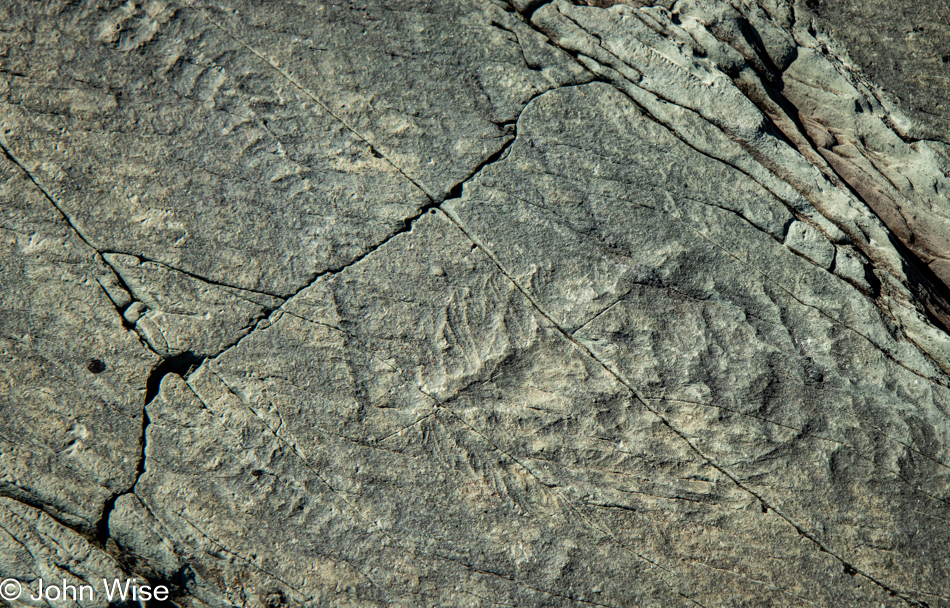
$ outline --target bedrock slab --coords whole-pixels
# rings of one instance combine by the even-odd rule
[[[947,142],[919,112],[943,110],[925,95],[912,104],[913,77],[877,69],[862,58],[902,55],[840,21],[846,2],[712,1],[272,2],[177,0],[168,2],[7,3],[0,10],[0,580],[98,585],[95,599],[47,601],[49,608],[106,607],[101,581],[131,577],[170,588],[170,605],[193,608],[564,606],[823,606],[950,607],[950,259]],[[895,8],[874,2],[862,10],[877,19]],[[936,77],[919,70],[924,91]]]

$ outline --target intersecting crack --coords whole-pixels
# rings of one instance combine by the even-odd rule
[[[778,510],[756,491],[746,486],[737,478],[701,451],[683,432],[678,429],[658,410],[653,407],[645,397],[618,372],[614,370],[585,346],[576,340],[553,319],[528,292],[503,266],[494,254],[483,245],[468,229],[461,218],[457,216],[450,210],[442,210],[475,246],[479,247],[537,311],[543,317],[568,341],[592,359],[627,389],[638,402],[655,416],[676,436],[703,460],[726,477],[741,490],[754,497],[766,510],[770,509],[789,525],[793,527],[799,535],[808,540],[820,551],[831,556],[848,571],[860,576],[894,596],[900,597],[902,601],[913,606],[920,606],[919,602],[890,586],[870,573],[856,568],[835,551],[826,546],[816,537],[789,516]],[[610,81],[606,82],[629,97],[623,89]],[[884,350],[891,360],[897,361],[892,355]],[[779,200],[783,200],[781,196],[776,196]],[[630,100],[639,107],[635,100]]]
[[[398,236],[411,231],[416,221],[428,213],[434,213],[446,201],[461,197],[467,183],[478,176],[485,168],[505,158],[510,148],[517,138],[517,119],[513,123],[513,130],[501,146],[477,165],[468,175],[449,190],[444,197],[437,200],[430,197],[429,202],[422,206],[416,214],[404,219],[402,225],[381,241],[358,256],[344,264],[316,274],[302,286],[292,293],[280,297],[283,301],[276,307],[264,309],[250,324],[251,329],[209,357],[199,357],[190,352],[164,358],[152,371],[147,379],[145,398],[142,416],[141,455],[136,470],[136,477],[129,487],[112,495],[106,502],[96,528],[96,540],[104,548],[110,538],[109,519],[119,497],[134,493],[139,480],[145,472],[147,439],[147,433],[150,421],[146,408],[159,392],[162,379],[169,374],[176,374],[186,381],[190,374],[206,360],[213,360],[234,347],[261,327],[263,322],[275,313],[283,313],[282,307],[296,296],[321,279],[338,274],[359,263]],[[574,600],[582,603],[602,606],[606,605],[580,600]],[[533,99],[550,91],[544,91],[525,103],[525,108]],[[534,590],[543,593],[558,594],[542,590]]]
[[[676,427],[640,393],[638,389],[582,343],[574,338],[553,319],[501,263],[493,253],[466,227],[461,219],[449,210],[443,210],[458,228],[489,257],[499,270],[515,287],[536,311],[568,342],[596,363],[618,382],[627,389],[632,397],[654,416],[674,435],[702,460],[727,478],[738,488],[753,497],[766,509],[775,513],[785,522],[794,528],[799,535],[813,543],[817,550],[831,556],[845,568],[853,571],[890,594],[899,597],[909,605],[920,607],[920,603],[891,587],[870,573],[855,568],[836,552],[823,544],[820,540],[791,518],[773,505],[756,491],[746,486],[736,477],[700,450],[685,434]]]
[[[91,240],[85,236],[55,197],[42,185],[20,159],[13,154],[4,141],[0,140],[0,150],[7,159],[17,167],[48,201],[75,235],[79,238],[81,242],[94,252],[95,258],[110,270],[117,285],[125,292],[132,303],[137,301],[135,295],[117,270],[105,257],[102,251],[93,245]],[[119,305],[100,282],[99,284],[106,296],[113,304],[124,328],[134,331],[143,347],[150,353],[154,352],[145,337],[131,324],[124,318],[123,314],[128,307]]]
[[[282,297],[284,301],[276,307],[266,308],[251,322],[252,326],[251,330],[225,346],[209,358],[214,359],[233,348],[261,327],[263,322],[298,295],[322,279],[336,275],[357,264],[384,247],[397,236],[410,232],[416,221],[428,213],[443,209],[442,205],[447,201],[460,198],[467,183],[473,180],[488,167],[504,159],[517,138],[517,123],[524,111],[532,101],[546,94],[554,92],[563,86],[539,92],[527,101],[516,119],[511,121],[512,131],[507,136],[503,144],[494,152],[481,161],[468,175],[457,183],[442,196],[436,198],[426,194],[428,202],[420,207],[417,213],[404,219],[401,225],[378,243],[344,264],[316,273],[300,287],[293,292]]]
[[[480,248],[490,260],[538,314],[548,322],[567,343],[600,366],[608,375],[614,379],[644,408],[657,418],[672,435],[685,443],[698,458],[727,478],[742,491],[750,495],[760,502],[764,511],[771,510],[785,522],[796,530],[799,535],[808,540],[820,551],[828,554],[843,566],[845,572],[850,575],[859,575],[882,589],[912,605],[920,605],[920,603],[895,590],[869,573],[860,570],[824,545],[816,536],[805,529],[790,517],[778,511],[753,489],[745,486],[740,479],[734,476],[703,453],[687,434],[676,428],[653,402],[664,398],[643,396],[633,382],[625,378],[621,372],[613,370],[608,363],[600,358],[575,337],[577,330],[572,332],[560,326],[554,320],[502,264],[498,258],[481,243],[477,235],[465,226],[463,220],[450,209],[443,208],[443,203],[449,200],[461,198],[469,182],[475,179],[488,167],[505,159],[518,136],[517,127],[521,115],[535,97],[558,90],[556,88],[540,93],[526,103],[518,119],[498,124],[501,126],[510,124],[514,125],[514,132],[505,134],[506,139],[500,147],[476,166],[469,175],[457,183],[443,195],[438,195],[428,192],[422,185],[411,178],[390,160],[377,151],[373,144],[334,114],[313,94],[306,89],[289,74],[265,56],[238,39],[221,25],[206,17],[209,22],[274,69],[284,78],[310,97],[315,103],[319,104],[332,116],[370,147],[373,153],[387,162],[399,173],[426,195],[428,201],[412,215],[403,219],[399,226],[380,241],[345,263],[312,275],[302,286],[287,294],[279,295],[257,291],[256,293],[272,296],[282,301],[279,305],[262,310],[244,329],[249,330],[207,359],[213,359],[235,347],[245,338],[260,328],[266,327],[265,322],[271,321],[275,315],[278,321],[280,314],[296,315],[283,310],[283,306],[296,296],[322,279],[338,274],[363,261],[368,257],[380,250],[399,235],[411,232],[416,221],[428,213],[443,212],[474,246]],[[134,493],[136,486],[144,473],[146,465],[147,432],[151,421],[148,416],[147,407],[158,394],[161,386],[162,379],[169,374],[177,375],[186,380],[195,367],[201,365],[206,359],[189,352],[172,357],[165,357],[151,371],[146,382],[142,416],[141,455],[136,467],[136,478],[128,488],[111,496],[104,505],[102,514],[96,525],[96,539],[103,548],[109,540],[109,516],[114,508],[117,500],[123,496]],[[771,191],[768,186],[742,169],[730,163],[727,159],[717,158],[697,148],[676,131],[675,126],[665,124],[645,109],[621,86],[601,74],[596,81],[605,83],[620,91],[648,117],[666,128],[678,139],[697,152],[733,168],[761,185],[768,190],[798,218],[807,221],[800,217],[800,210],[794,209],[792,204],[776,193]],[[97,250],[78,230],[59,203],[38,182],[22,163],[17,160],[5,144],[0,143],[4,155],[23,171],[32,182],[59,212],[70,227],[86,245],[93,249],[106,266],[111,269],[122,286],[134,300],[134,295],[113,267],[102,255],[115,252]],[[442,411],[452,416],[488,442],[492,447],[513,460],[532,475],[541,484],[547,486],[541,478],[535,475],[527,465],[523,464],[484,434],[463,419],[435,397],[426,393],[436,404],[435,408],[411,424],[414,425]],[[534,588],[499,573],[481,569],[448,556],[436,555],[434,557],[451,561],[472,571],[489,576],[501,577],[515,584],[576,603],[604,606],[608,605]],[[833,318],[822,310],[799,299],[789,290],[779,285],[780,288],[801,305],[814,309],[837,325],[845,327],[861,336],[885,354],[891,361],[932,382],[937,381],[926,377],[903,364],[891,353],[874,343],[871,338]],[[178,513],[180,517],[222,550],[245,563],[258,568],[250,559],[233,553],[222,543],[207,534],[186,518],[183,513]],[[520,13],[532,28],[543,34],[531,21],[532,13],[549,2],[549,0],[534,0],[523,4]],[[218,286],[238,289],[242,288],[211,280],[186,271],[165,265],[196,280]],[[305,599],[313,599],[312,595],[308,597],[305,590],[295,589],[274,573],[261,570],[269,576],[281,582]],[[711,205],[732,213],[762,232],[766,232],[738,211],[715,205]],[[621,505],[610,503],[601,504],[581,501],[584,505],[601,508],[626,508]],[[558,46],[586,69],[590,69],[589,62],[578,60],[578,53]],[[623,547],[660,569],[667,570],[627,546]],[[702,606],[697,600],[683,595],[658,575],[674,592],[697,605]],[[596,314],[588,323],[608,310],[622,300],[623,296]],[[757,156],[753,155],[756,160],[780,179],[780,175],[764,164]],[[724,135],[742,144],[737,138],[733,137],[724,129],[717,126]],[[753,265],[746,264],[764,276],[766,280],[771,280]],[[739,258],[721,247],[728,254],[740,262]],[[545,35],[551,45],[557,46],[549,36]],[[610,531],[600,530],[605,534],[612,537]],[[711,407],[720,407],[713,404],[699,404]],[[332,491],[336,492],[328,482],[324,481]],[[775,235],[768,233],[773,239],[778,240]],[[590,526],[601,529],[589,521]],[[774,424],[779,423],[761,418]],[[669,100],[662,100],[668,103],[675,103]],[[682,497],[674,497],[684,500],[690,500]],[[618,539],[612,539],[623,546]],[[420,596],[429,599],[425,593]],[[714,567],[700,562],[703,566]],[[127,329],[135,329],[127,325]],[[369,578],[371,584],[376,584]],[[684,107],[688,111],[695,111]],[[530,66],[525,58],[526,65]]]
[[[442,196],[434,197],[416,184],[426,195],[428,202],[413,215],[405,218],[400,226],[385,238],[356,257],[341,265],[316,274],[308,281],[292,293],[280,295],[266,293],[213,280],[182,269],[136,255],[139,260],[154,262],[208,284],[269,295],[283,301],[278,307],[264,309],[251,323],[249,331],[207,359],[212,359],[232,348],[257,329],[261,323],[295,296],[322,278],[337,274],[358,263],[384,246],[397,236],[411,231],[415,222],[429,212],[435,212],[445,201],[461,197],[466,184],[487,167],[504,158],[517,136],[517,119],[511,122],[513,129],[499,148],[483,160],[463,179]],[[107,549],[110,541],[109,519],[119,499],[135,492],[135,488],[146,470],[148,429],[150,424],[147,407],[159,392],[162,379],[170,373],[187,379],[190,373],[206,359],[186,351],[178,355],[163,357],[150,373],[147,379],[142,412],[140,441],[140,456],[136,466],[135,478],[129,486],[112,494],[105,502],[98,520],[94,525],[92,539],[101,549]],[[109,250],[99,250],[82,232],[61,205],[4,143],[0,141],[0,149],[6,157],[20,169],[49,202],[79,239],[95,253],[97,259],[112,271],[116,282],[125,291],[132,302],[138,301],[132,289],[126,284],[121,275],[105,256],[114,253],[131,254]],[[120,317],[125,310],[110,297]],[[122,318],[123,327],[138,332],[134,326]],[[141,334],[138,338],[145,348],[153,352]],[[543,91],[537,97],[551,91]]]
[[[109,518],[116,505],[117,500],[123,496],[134,493],[138,483],[146,471],[146,456],[148,429],[151,422],[147,410],[148,406],[159,393],[161,383],[165,376],[172,374],[176,375],[186,380],[192,371],[201,365],[204,359],[190,352],[180,354],[164,358],[154,367],[147,378],[145,395],[142,413],[141,432],[139,440],[140,446],[140,455],[136,467],[136,475],[131,484],[125,489],[114,493],[105,502],[99,519],[96,525],[96,539],[102,548],[105,548],[110,537],[109,524]]]
[[[373,355],[375,359],[399,375],[432,401],[434,408],[393,434],[398,433],[440,413],[444,413],[488,444],[490,448],[517,465],[544,489],[555,494],[571,512],[584,521],[589,527],[598,532],[625,551],[630,553],[647,565],[659,581],[670,589],[671,593],[688,601],[695,605],[705,608],[698,600],[685,594],[666,579],[660,571],[674,576],[678,575],[623,542],[610,530],[593,522],[578,509],[574,502],[556,487],[546,482],[528,464],[470,423],[448,406],[452,399],[442,400],[407,377],[402,370],[393,367],[385,361]],[[591,600],[569,596],[531,586],[514,578],[486,570],[476,568],[438,554],[431,556],[451,561],[467,567],[474,571],[499,577],[526,588],[555,597],[564,598],[576,603],[614,608]],[[472,245],[481,249],[492,261],[506,278],[525,296],[520,287],[485,248],[467,232],[465,228],[446,209],[439,209]],[[279,314],[285,314],[335,330],[362,343],[370,351],[373,347],[344,329],[315,321],[281,310]],[[563,335],[564,331],[553,322],[529,298],[529,302],[548,320],[557,331]],[[295,446],[288,446],[305,464],[313,470],[309,462],[297,452]],[[280,440],[285,440],[261,418],[261,422]],[[361,511],[355,504],[351,504],[344,498],[344,502],[363,518]],[[323,483],[333,491],[337,492],[319,473],[314,470]],[[594,507],[601,506],[581,500],[580,505]],[[500,159],[507,147],[490,158]],[[385,531],[379,531],[400,544],[398,540]],[[193,386],[191,389],[198,399],[204,401]],[[221,377],[217,377],[230,391],[234,392]],[[372,445],[356,442],[367,447],[378,448],[378,445]],[[259,414],[248,406],[245,406],[259,418]],[[477,176],[477,170],[467,181]],[[376,440],[375,444],[389,437]],[[487,160],[483,165],[491,164]],[[348,437],[339,437],[351,441]],[[413,555],[417,554],[406,548]]]
[[[103,255],[117,254],[135,258],[141,262],[158,265],[169,270],[182,274],[190,278],[205,284],[228,289],[242,291],[270,297],[278,299],[286,299],[286,295],[279,294],[224,282],[197,274],[189,270],[171,265],[163,261],[149,258],[140,254],[123,251],[106,249],[98,252]]]

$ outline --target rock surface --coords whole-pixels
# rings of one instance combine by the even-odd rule
[[[371,606],[950,606],[950,148],[941,124],[922,115],[943,113],[939,73],[901,58],[939,56],[939,43],[890,45],[869,27],[901,9],[875,1],[848,24],[848,0],[503,2],[386,0],[351,3],[174,0],[170,2],[8,3],[0,7],[0,311],[0,574],[36,591],[39,580],[96,586],[93,600],[45,602],[52,606],[107,606],[102,579],[133,577],[171,588],[170,605],[194,607]]]

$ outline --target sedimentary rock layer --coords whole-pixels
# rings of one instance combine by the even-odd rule
[[[914,64],[895,70],[904,47],[887,45],[866,25],[898,8],[873,2],[855,23],[844,23],[848,2],[591,1],[277,3],[180,1],[9,3],[0,6],[0,342],[0,573],[35,593],[40,582],[94,585],[94,599],[48,605],[107,606],[104,580],[131,578],[169,588],[175,606],[950,606],[950,219],[948,135],[926,115],[943,113],[938,76]]]

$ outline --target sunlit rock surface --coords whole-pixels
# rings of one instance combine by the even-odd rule
[[[181,607],[384,606],[950,606],[950,137],[940,116],[947,115],[938,19],[882,2],[695,1],[265,2],[7,3],[0,7],[0,380],[0,578],[21,581],[25,595],[48,583],[93,584],[94,599],[46,601],[51,606],[108,606],[103,580],[132,578],[170,588],[170,603]],[[888,32],[914,28],[898,44]]]

